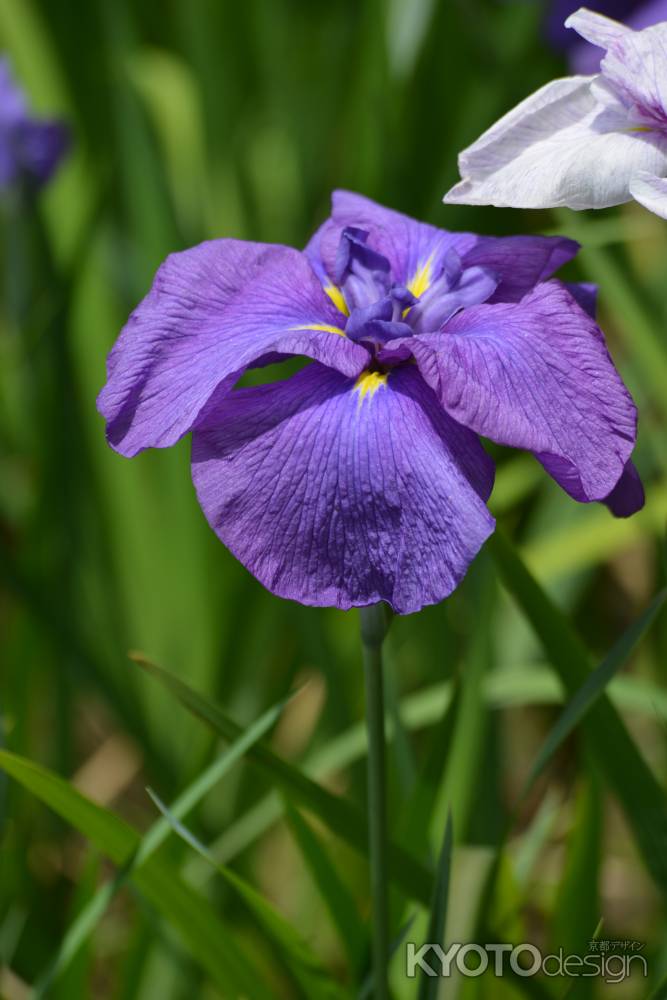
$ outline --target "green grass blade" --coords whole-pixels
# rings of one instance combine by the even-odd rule
[[[402,813],[401,827],[403,835],[403,842],[418,846],[421,853],[429,851],[430,847],[428,832],[432,822],[432,816],[443,771],[443,762],[449,760],[461,699],[461,686],[458,676],[453,682],[451,699],[447,700],[440,719],[436,723],[428,755],[410,796]]]
[[[133,882],[145,897],[179,935],[181,940],[194,959],[202,966],[226,996],[232,988],[240,994],[262,1000],[271,994],[250,957],[235,941],[230,927],[222,923],[206,899],[184,883],[177,872],[156,857],[152,857],[134,873]],[[117,865],[125,864],[138,848],[141,841],[139,833],[114,814],[90,801],[63,779],[37,764],[5,751],[0,751],[0,767],[85,836]]]
[[[576,808],[568,840],[566,860],[559,883],[551,924],[551,945],[553,949],[563,948],[565,954],[582,954],[586,952],[588,943],[591,939],[591,929],[599,918],[600,908],[598,885],[602,852],[603,822],[603,811],[599,777],[593,770],[579,786]],[[588,988],[581,991],[584,995],[590,996],[592,983],[588,981]]]
[[[402,925],[390,944],[389,954],[390,962],[397,953],[413,924],[415,919],[415,914],[412,914]],[[360,987],[358,994],[358,1000],[371,1000],[374,993],[374,978],[373,969],[367,975]]]
[[[587,715],[584,725],[595,760],[608,786],[618,798],[646,865],[657,886],[667,895],[667,798],[628,732],[622,720],[604,693]],[[553,603],[526,568],[512,544],[500,531],[496,531],[488,545],[504,583],[518,603],[540,639],[567,692],[573,697],[590,676],[591,663],[587,650],[567,619]]]
[[[648,1000],[667,1000],[667,975],[665,975],[649,997]]]
[[[403,811],[406,816],[405,825],[399,825],[401,843],[411,844],[414,855],[425,856],[428,850],[427,831],[441,773],[443,760],[447,759],[456,713],[458,692],[448,681],[428,686],[402,699],[401,709],[406,727],[412,732],[436,725],[442,730],[434,742],[431,756],[417,782],[414,794]],[[484,692],[489,708],[496,709],[534,705],[561,705],[564,700],[562,686],[553,671],[539,664],[497,669],[485,678]],[[227,863],[248,847],[281,818],[283,811],[282,799],[274,792],[270,792],[230,825],[210,849],[219,862]],[[366,751],[364,726],[356,723],[307,758],[302,765],[308,777],[321,781],[362,759]],[[623,674],[611,681],[608,693],[616,708],[667,723],[667,695],[658,685]],[[186,868],[194,881],[204,880],[204,868],[196,857]],[[387,721],[388,740],[394,738],[390,717]]]
[[[155,852],[170,835],[172,827],[165,817],[160,817],[143,836],[136,850],[113,879],[102,886],[78,915],[65,934],[55,957],[35,987],[35,999],[42,997],[67,967],[94,929],[118,891]],[[288,698],[273,706],[235,740],[228,749],[197,777],[172,805],[171,812],[180,819],[187,815],[245,753],[256,742],[273,726],[282,713]]]
[[[532,768],[526,784],[526,792],[528,791],[557,750],[602,695],[608,684],[620,668],[624,665],[636,646],[651,626],[664,604],[667,597],[667,590],[661,590],[638,620],[628,628],[599,666],[591,673],[570,701],[543,743]]]
[[[352,969],[357,973],[360,969],[368,948],[367,933],[359,914],[355,899],[335,868],[325,848],[311,826],[291,804],[289,800],[285,800],[286,819],[303,858],[322,896],[341,941],[344,946]]]
[[[367,828],[365,818],[351,803],[327,791],[259,742],[248,751],[247,757],[264,772],[272,783],[291,798],[311,811],[334,832],[366,856],[367,852]],[[158,680],[192,713],[212,728],[225,740],[235,740],[240,732],[239,726],[225,715],[218,706],[202,697],[178,678],[135,653],[133,658],[141,667]],[[427,905],[431,894],[432,877],[430,872],[410,854],[396,844],[390,844],[389,850],[392,879],[408,898],[416,899]]]
[[[446,926],[446,920],[450,881],[452,856],[453,836],[452,817],[450,812],[447,818],[436,878],[426,941],[443,945]],[[418,991],[418,1000],[436,1000],[439,988],[439,980],[424,973],[420,979]]]
[[[234,890],[242,900],[279,955],[303,990],[308,1000],[341,1000],[348,994],[329,975],[307,944],[287,920],[246,881],[232,870],[220,865],[212,858],[204,845],[174,816],[153,792],[149,790],[151,797],[165,819],[176,833],[199,854],[206,859]]]

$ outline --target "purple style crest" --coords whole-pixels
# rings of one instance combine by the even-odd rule
[[[171,256],[161,267],[149,294],[134,312],[109,356],[107,382],[98,400],[111,446],[128,457],[147,447],[167,446],[193,431],[192,474],[201,507],[219,538],[264,585],[277,595],[311,605],[362,606],[382,600],[403,614],[444,599],[457,585],[495,525],[486,505],[493,485],[494,468],[477,435],[533,452],[550,475],[577,501],[605,501],[615,514],[625,517],[641,507],[644,493],[630,458],[636,435],[636,409],[611,360],[593,316],[591,288],[565,286],[550,276],[577,252],[577,244],[562,238],[528,237],[492,238],[438,230],[348,192],[335,192],[331,216],[302,252],[288,248],[220,239]],[[234,389],[244,370],[295,353],[313,359],[300,373],[269,385]]]

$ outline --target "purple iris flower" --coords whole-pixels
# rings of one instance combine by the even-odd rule
[[[571,69],[574,73],[585,74],[593,74],[600,71],[600,64],[603,53],[578,39],[565,26],[566,19],[580,7],[579,0],[553,0],[547,20],[546,28],[549,40],[554,47],[567,51]],[[624,23],[636,31],[667,20],[667,0],[598,0],[587,5],[589,9]]]
[[[62,122],[36,119],[31,115],[25,96],[14,80],[7,59],[0,57],[0,190],[8,189],[23,177],[36,186],[44,185],[51,177],[59,164],[69,145],[69,130]]]
[[[578,245],[568,239],[527,236],[496,238],[447,232],[382,207],[358,194],[335,192],[332,214],[302,252],[286,247],[219,239],[170,256],[158,271],[151,291],[131,316],[108,357],[108,380],[98,399],[111,446],[127,457],[149,447],[166,447],[192,431],[192,477],[203,512],[220,539],[271,592],[307,604],[346,608],[385,601],[401,614],[444,599],[456,586],[495,525],[487,506],[495,469],[478,436],[532,451],[554,479],[577,501],[605,501],[616,515],[627,516],[643,505],[642,487],[630,459],[636,436],[636,409],[611,360],[594,318],[590,286],[569,287],[549,277],[577,253]],[[300,354],[313,360],[291,378],[253,387],[234,388],[244,370]]]

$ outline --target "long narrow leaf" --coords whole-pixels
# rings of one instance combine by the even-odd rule
[[[231,991],[259,1000],[271,996],[271,992],[250,957],[234,938],[232,929],[221,922],[207,900],[184,883],[177,872],[156,857],[150,857],[134,875],[133,880],[143,895],[178,933],[185,947],[209,974],[225,996]],[[63,779],[37,764],[5,751],[0,751],[0,767],[73,826],[116,863],[122,866],[136,851],[142,839],[138,832],[114,814],[90,801]]]
[[[444,838],[439,859],[437,876],[433,897],[426,941],[443,945],[446,926],[447,907],[450,882],[453,835],[451,811],[447,817]],[[418,996],[418,1000],[435,1000],[439,987],[438,979],[424,973],[420,981]]]
[[[210,855],[206,848],[167,808],[154,793],[150,792],[152,799],[166,820],[177,834],[199,854],[209,862],[241,898],[261,929],[269,938],[309,1000],[342,1000],[347,994],[329,975],[306,943],[288,921],[247,882],[232,870],[218,864]]]
[[[608,786],[618,798],[648,869],[663,893],[667,894],[667,798],[628,732],[622,720],[604,693],[587,714],[584,727],[589,738],[591,751]],[[526,568],[512,544],[499,530],[489,540],[488,545],[506,587],[515,598],[540,639],[549,658],[570,695],[574,696],[589,677],[591,668],[590,657],[576,632]]]
[[[367,830],[366,821],[361,812],[345,800],[330,793],[258,742],[248,752],[247,757],[264,771],[274,785],[318,816],[331,830],[366,856],[367,850]],[[225,715],[217,705],[206,700],[176,677],[135,653],[132,658],[144,669],[158,680],[192,713],[206,723],[227,741],[236,739],[240,731],[239,726]],[[390,844],[389,855],[391,877],[407,896],[428,905],[431,893],[432,875],[411,854],[395,844]]]
[[[628,628],[599,666],[590,673],[557,721],[542,746],[533,765],[527,783],[528,790],[532,785],[556,751],[602,695],[608,684],[620,668],[624,665],[638,643],[643,637],[664,605],[667,594],[667,590],[661,590],[653,600],[641,617]]]
[[[287,799],[285,803],[287,821],[304,860],[318,888],[340,938],[346,950],[351,967],[355,971],[359,970],[368,946],[367,935],[359,914],[356,903],[351,893],[339,875],[324,847],[310,825],[292,805]]]
[[[143,836],[136,850],[113,879],[103,885],[82,910],[65,934],[55,957],[35,987],[34,1000],[44,995],[58,976],[64,971],[95,927],[119,890],[162,844],[171,832],[171,826],[165,818],[161,816]],[[272,727],[279,717],[288,699],[284,699],[268,710],[253,724],[222,754],[181,794],[171,807],[171,812],[180,819],[193,809],[196,805],[218,782],[244,753]]]

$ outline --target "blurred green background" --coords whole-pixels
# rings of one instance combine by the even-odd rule
[[[72,154],[35,205],[3,204],[3,288],[0,336],[0,735],[6,748],[46,766],[144,831],[158,814],[145,785],[170,803],[220,751],[219,741],[126,656],[137,649],[215,701],[242,726],[305,681],[271,733],[272,749],[360,807],[364,804],[363,688],[355,613],[303,608],[270,596],[217,542],[197,505],[189,474],[189,442],[127,462],[107,448],[95,403],[110,345],[167,253],[218,235],[302,245],[326,215],[331,189],[345,186],[441,227],[489,233],[558,232],[579,239],[585,248],[567,276],[600,283],[601,318],[615,359],[641,410],[637,462],[647,487],[646,510],[629,521],[614,521],[602,506],[576,506],[530,457],[494,449],[500,467],[491,506],[543,588],[562,607],[597,662],[642,611],[665,577],[660,548],[667,511],[666,224],[633,205],[589,216],[444,207],[441,195],[457,179],[456,153],[517,101],[566,68],[544,43],[540,3],[481,0],[247,0],[164,0],[161,5],[128,0],[0,0],[0,43],[37,111],[68,119],[75,133]],[[510,830],[490,899],[482,891],[504,823],[563,699],[561,683],[539,638],[501,584],[488,552],[482,554],[460,590],[446,604],[395,622],[390,633],[387,678],[392,719],[390,810],[392,835],[425,862],[437,852],[448,807],[455,822],[454,878],[448,913],[447,940],[473,941],[481,920],[490,941],[526,941],[585,954],[601,917],[601,938],[644,942],[652,979],[615,984],[556,981],[460,979],[444,984],[442,997],[646,997],[667,970],[665,891],[647,871],[625,817],[578,731],[561,747]],[[282,803],[266,774],[243,762],[232,768],[188,817],[188,827],[290,919],[343,990],[354,996],[367,966],[368,871],[364,857],[309,816],[307,830],[281,819]],[[67,928],[112,872],[107,857],[19,785],[2,778],[0,791],[0,996],[21,999],[61,952]],[[163,909],[130,878],[48,986],[48,996],[162,1000],[235,995],[175,936]],[[667,622],[658,622],[609,690],[662,788],[667,770]],[[266,997],[316,996],[265,943],[248,909],[216,873],[173,836],[160,855],[210,902],[225,933],[243,946],[263,973]],[[425,910],[396,895],[393,930],[414,914],[408,940],[425,941]],[[396,997],[416,996],[399,947],[391,973]],[[337,872],[339,895],[317,883],[323,872]],[[303,847],[310,831],[331,867]]]

